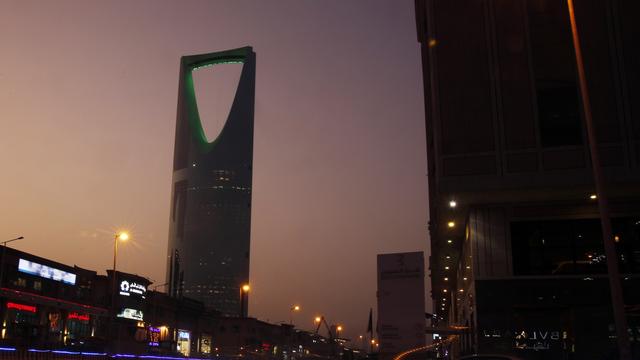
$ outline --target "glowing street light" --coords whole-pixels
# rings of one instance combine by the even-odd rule
[[[301,310],[301,307],[299,305],[295,305],[295,304],[291,306],[290,311],[290,325],[293,325],[293,313]]]
[[[119,232],[114,235],[114,247],[113,268],[113,287],[112,289],[114,293],[115,293],[116,286],[115,288],[116,283],[116,272],[118,245],[118,240],[123,241],[127,241],[129,238],[129,234],[126,232]]]
[[[248,316],[248,297],[250,290],[250,285],[248,284],[243,284],[240,288],[240,318],[244,318]]]

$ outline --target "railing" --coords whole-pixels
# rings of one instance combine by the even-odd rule
[[[395,360],[403,360],[411,357],[409,356],[430,352],[435,352],[439,351],[442,347],[446,347],[456,341],[460,337],[457,335],[450,335],[447,339],[434,343],[424,346],[408,350],[398,354],[392,358]]]

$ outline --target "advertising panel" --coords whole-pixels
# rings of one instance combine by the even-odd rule
[[[177,349],[181,354],[187,357],[190,355],[190,331],[184,330],[178,330],[178,334]]]
[[[212,336],[203,334],[200,339],[200,352],[204,354],[210,354],[211,352],[211,348]]]
[[[145,285],[138,283],[134,281],[126,280],[121,280],[119,288],[119,294],[123,296],[139,296],[145,298],[146,293],[147,289]]]
[[[50,267],[34,262],[23,259],[19,259],[18,270],[21,272],[29,274],[56,281],[62,282],[68,284],[75,285],[76,279],[76,275],[72,273],[63,271],[55,268]]]
[[[123,308],[121,312],[117,314],[117,317],[129,319],[134,320],[142,321],[144,320],[143,316],[143,312],[140,310],[129,308]]]
[[[378,272],[377,281],[378,320],[379,360],[391,359],[398,353],[425,345],[426,338],[424,267],[424,256],[422,252],[413,252],[409,253],[381,254],[377,256],[377,268]]]

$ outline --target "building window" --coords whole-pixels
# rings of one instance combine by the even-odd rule
[[[579,111],[579,102],[577,90],[575,84],[567,83],[569,84],[557,84],[550,86],[538,87],[537,92],[538,114],[541,143],[542,147],[552,147],[576,145],[582,144],[582,132],[581,121]]]
[[[557,275],[580,274],[603,274],[607,272],[606,261],[603,246],[600,219],[571,219],[564,220],[524,221],[511,223],[511,237],[514,275]],[[612,227],[618,255],[620,271],[624,273],[640,273],[640,220],[632,218],[617,218],[612,220]]]
[[[580,115],[580,107],[577,83],[574,52],[566,2],[553,0],[527,1],[531,54],[537,101],[538,118],[541,146],[546,147],[569,146],[582,144],[582,129]]]
[[[27,286],[27,282],[26,279],[19,277],[18,277],[16,281],[16,286],[21,287],[25,287]]]
[[[41,291],[42,287],[42,285],[41,281],[35,280],[33,283],[33,289],[37,291]]]

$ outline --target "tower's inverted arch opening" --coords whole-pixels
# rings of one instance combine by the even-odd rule
[[[217,138],[222,130],[229,115],[238,86],[243,64],[241,63],[226,63],[194,69],[193,76],[195,95],[199,116],[207,141],[211,142]]]

